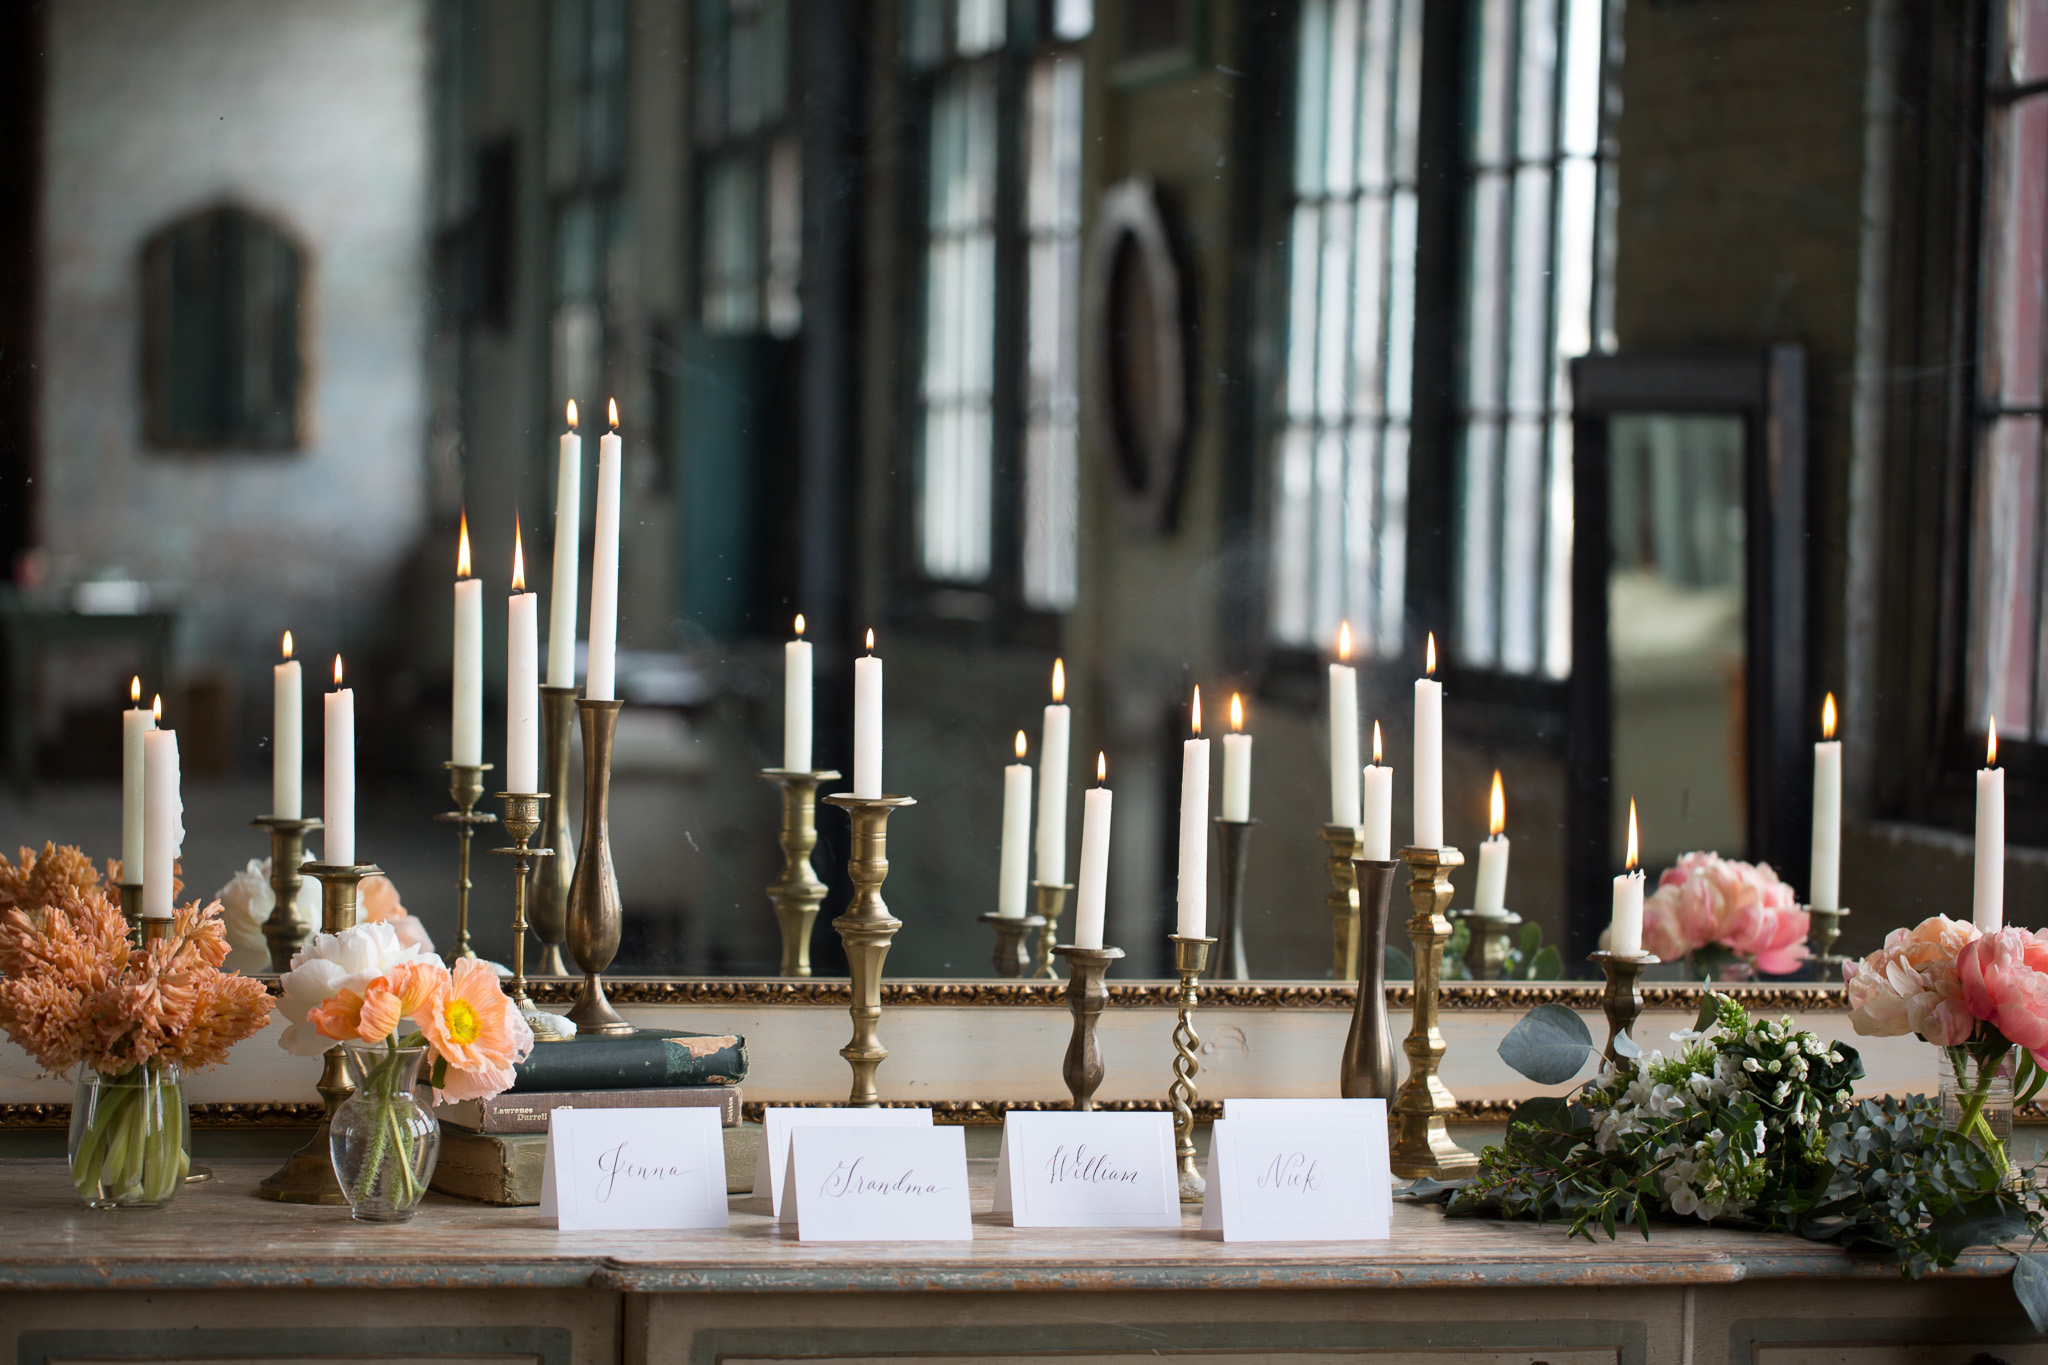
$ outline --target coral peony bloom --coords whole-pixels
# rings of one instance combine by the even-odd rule
[[[2048,1049],[2048,977],[2035,962],[2048,963],[2041,940],[2027,930],[2009,927],[1970,942],[1959,953],[1956,964],[1962,998],[1972,1015],[1993,1025],[2012,1043],[2036,1052]]]
[[[1750,864],[1699,851],[1687,853],[1661,875],[1657,890],[1646,899],[1644,910],[1644,949],[1670,962],[1712,945],[1723,945],[1740,956],[1753,959],[1760,970],[1774,974],[1788,973],[1809,955],[1805,943],[1809,920],[1798,908],[1793,890],[1766,864]]]
[[[397,934],[400,942],[426,953],[434,952],[433,942],[419,919],[411,915],[403,906],[394,883],[384,875],[366,877],[361,884],[360,894],[364,921],[389,924]]]
[[[1961,951],[1978,935],[1973,925],[1934,915],[1911,930],[1900,928],[1888,935],[1884,946],[1860,963],[1845,964],[1844,975],[1853,1028],[1864,1036],[1895,1036],[1914,1032],[1937,1046],[1956,1046],[1968,1040],[1976,1030],[1977,1019],[1963,999],[1956,964]]]
[[[477,1098],[499,1093],[511,1084],[513,1063],[524,1059],[534,1045],[530,1027],[503,992],[490,965],[474,958],[458,961],[445,988],[413,1016],[436,1055],[447,1062],[448,1072],[438,1093],[445,1098]]]
[[[311,1021],[312,1013],[345,989],[361,996],[369,982],[408,962],[440,963],[438,958],[402,943],[389,923],[364,923],[337,934],[316,934],[293,959],[292,968],[281,980],[283,999],[279,1007],[289,1022],[279,1044],[296,1055],[315,1056],[325,1053],[331,1041]]]

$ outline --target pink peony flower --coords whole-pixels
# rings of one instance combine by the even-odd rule
[[[2038,1053],[2048,1049],[2048,941],[2032,931],[2010,927],[1978,938],[1965,945],[1955,960],[1961,995],[1971,1014],[1995,1026],[2010,1042]]]
[[[1860,963],[1844,964],[1844,977],[1853,1028],[1864,1036],[1895,1036],[1913,1033],[1938,1046],[1956,1046],[1968,1040],[1976,1031],[1977,1019],[1963,999],[1957,968],[1957,957],[1977,935],[1974,925],[1935,915],[1912,929],[1896,929],[1888,936],[1884,946]]]
[[[1807,948],[1808,916],[1797,908],[1795,893],[1767,864],[1750,864],[1705,852],[1691,852],[1660,876],[1658,889],[1644,902],[1644,949],[1669,962],[1711,945],[1722,945],[1741,956],[1753,959],[1760,970],[1775,974],[1789,973],[1810,954]]]

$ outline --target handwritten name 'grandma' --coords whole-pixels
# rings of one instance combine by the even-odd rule
[[[1279,1153],[1260,1175],[1257,1181],[1258,1188],[1305,1194],[1319,1190],[1323,1184],[1323,1177],[1318,1173],[1316,1163],[1301,1152]]]
[[[601,1204],[608,1202],[619,1181],[623,1180],[630,1184],[645,1183],[660,1183],[685,1177],[691,1174],[690,1168],[672,1162],[643,1159],[628,1155],[628,1143],[622,1142],[600,1154],[596,1162],[600,1177],[595,1193],[596,1201]]]
[[[840,1161],[819,1188],[821,1195],[828,1198],[842,1198],[864,1196],[903,1197],[924,1197],[943,1192],[948,1187],[921,1179],[913,1168],[892,1177],[874,1175],[862,1170],[865,1158],[857,1158],[850,1163]]]
[[[1070,1151],[1063,1145],[1057,1146],[1044,1165],[1044,1174],[1048,1183],[1056,1185],[1066,1183],[1136,1185],[1140,1173],[1134,1168],[1116,1166],[1109,1154],[1092,1152],[1083,1144]]]

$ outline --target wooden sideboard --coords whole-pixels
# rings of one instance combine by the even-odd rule
[[[1038,1360],[1067,1365],[1164,1357],[1183,1365],[1241,1362],[1526,1365],[1965,1365],[1978,1359],[2048,1365],[2048,1341],[2034,1336],[2010,1293],[2008,1255],[1979,1253],[1953,1272],[1906,1284],[1891,1269],[1795,1238],[1661,1226],[1651,1241],[1569,1242],[1559,1228],[1447,1219],[1435,1210],[1397,1204],[1391,1243],[1226,1245],[1200,1237],[1191,1211],[1182,1232],[1011,1230],[987,1214],[990,1163],[977,1161],[973,1243],[803,1245],[740,1197],[727,1233],[557,1234],[530,1209],[498,1210],[435,1197],[408,1226],[360,1226],[338,1210],[278,1206],[252,1197],[266,1163],[216,1161],[217,1177],[159,1212],[92,1212],[75,1203],[61,1161],[0,1161],[0,1360],[25,1365],[361,1361],[518,1365],[823,1363]]]

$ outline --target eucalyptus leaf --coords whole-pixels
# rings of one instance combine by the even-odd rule
[[[2037,1333],[2048,1334],[2048,1255],[2017,1253],[2012,1276],[2014,1291]]]
[[[1994,1197],[1966,1206],[1956,1213],[1934,1220],[1930,1230],[1935,1234],[1938,1248],[1945,1258],[1952,1259],[1973,1247],[2000,1244],[2028,1232],[2027,1220],[2019,1209]]]
[[[1498,1047],[1498,1054],[1512,1069],[1540,1084],[1561,1084],[1575,1077],[1595,1050],[1589,1030],[1576,1013],[1562,1004],[1548,1003],[1531,1010],[1504,1037]]]
[[[1704,1032],[1719,1019],[1719,997],[1713,992],[1709,991],[1703,997],[1693,1027],[1694,1032]]]

